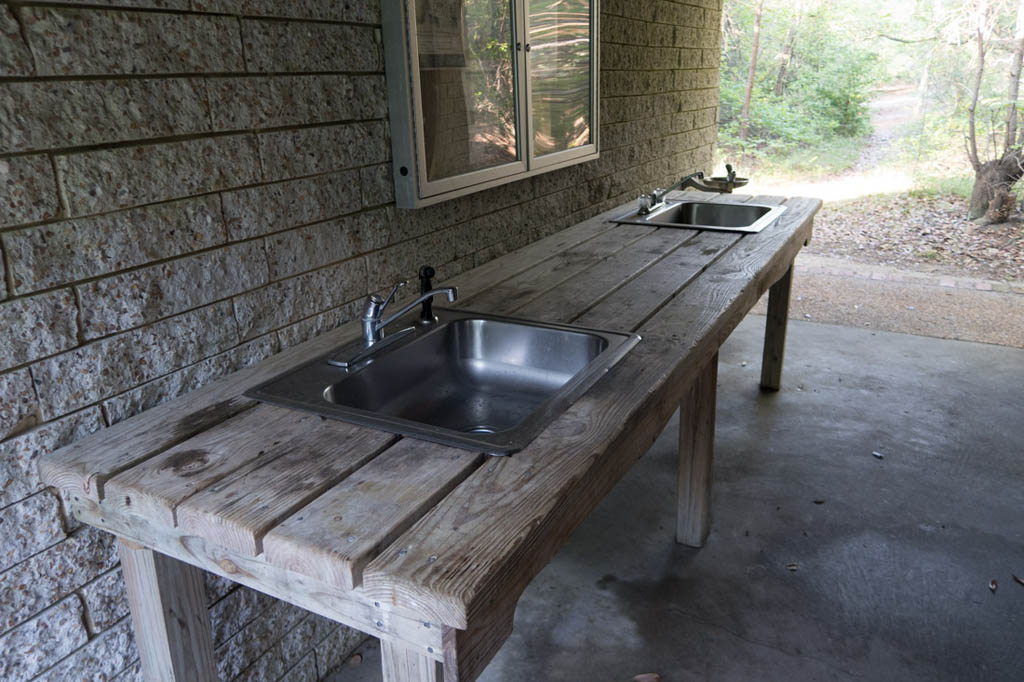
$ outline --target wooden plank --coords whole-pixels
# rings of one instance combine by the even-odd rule
[[[718,356],[717,352],[694,379],[680,404],[678,494],[676,542],[697,548],[703,546],[710,530],[715,420]]]
[[[772,228],[744,239],[707,270],[708,287],[687,288],[639,330],[645,339],[598,383],[544,431],[531,445],[511,458],[497,458],[476,471],[368,566],[364,573],[364,588],[369,595],[382,595],[398,604],[415,604],[434,619],[460,630],[500,594],[518,594],[564,542],[565,538],[652,443],[679,404],[684,390],[759,296],[788,267],[808,232],[819,200],[793,201],[790,208]]]
[[[322,462],[328,477],[350,466],[351,458],[359,459],[365,454],[359,448],[379,446],[380,439],[392,439],[389,434],[271,405],[260,405],[113,477],[106,484],[107,493],[104,503],[107,508],[118,509],[172,526],[177,524],[176,509],[185,499],[217,483],[233,472],[237,477],[257,469],[284,455],[307,457],[313,462]],[[333,458],[342,458],[346,461],[340,467],[329,463]]]
[[[515,311],[518,315],[532,319],[555,322],[568,322],[598,303],[605,297],[665,257],[684,242],[696,235],[695,231],[662,228],[632,244],[628,249],[624,249],[608,257],[572,278],[567,280]]]
[[[381,646],[382,678],[384,682],[443,682],[443,674],[442,663],[396,642],[385,640],[381,640]]]
[[[404,439],[272,529],[263,539],[265,558],[270,563],[344,589],[351,589],[361,584],[363,567],[482,463],[482,454],[412,439]]]
[[[630,331],[634,330],[655,313],[665,302],[684,288],[709,267],[720,254],[740,240],[740,234],[706,231],[698,234],[633,280],[625,283],[603,301],[572,321],[576,324],[596,328]]]
[[[607,221],[621,213],[621,208],[616,211],[608,211],[544,238],[457,276],[450,281],[434,283],[458,286],[467,297],[517,275],[556,255],[616,228],[615,224]]]
[[[83,497],[69,500],[69,509],[76,519],[141,546],[156,548],[160,552],[180,561],[239,583],[379,638],[404,642],[410,647],[425,652],[436,660],[443,661],[443,631],[439,624],[430,622],[415,611],[394,605],[389,600],[375,600],[367,596],[363,590],[344,591],[311,578],[273,566],[259,558],[245,556],[218,546],[201,538],[188,535],[179,529],[156,525],[144,519],[104,508],[101,504]]]
[[[245,390],[273,377],[311,357],[315,357],[356,338],[361,333],[357,322],[326,333],[271,357],[254,366],[246,368],[173,400],[151,408],[133,417],[77,441],[53,453],[40,458],[39,469],[44,484],[63,489],[76,489],[77,494],[99,501],[103,499],[105,482],[115,475],[256,405],[256,401],[241,397]]]
[[[554,256],[514,277],[460,301],[458,306],[498,314],[509,314],[563,282],[648,235],[654,232],[654,228],[626,225],[622,225],[591,240]]]
[[[767,309],[765,333],[760,388],[767,391],[778,391],[781,385],[781,381],[793,270],[793,265],[786,272],[769,290],[769,299]]]
[[[254,555],[263,552],[263,540],[268,531],[347,477],[399,440],[398,436],[374,429],[342,424],[311,415],[304,415],[294,422],[297,431],[277,433],[283,453],[256,468],[244,467],[226,476],[214,485],[182,501],[175,510],[178,525],[185,531],[211,540],[225,547],[245,554]]]
[[[217,682],[218,678],[202,573],[195,567],[151,550],[134,548],[123,541],[118,541],[121,567],[135,632],[135,639],[145,679],[156,682]]]
[[[471,682],[477,679],[513,631],[515,609],[519,596],[515,591],[503,594],[498,601],[491,603],[474,617],[468,629],[462,630],[448,627],[444,627],[444,682]]]

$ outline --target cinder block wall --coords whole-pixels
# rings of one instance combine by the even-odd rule
[[[601,160],[416,211],[397,210],[393,204],[378,0],[94,0],[90,2],[0,2],[0,653],[0,681],[141,679],[116,554],[110,538],[69,519],[56,495],[42,488],[34,465],[39,456],[347,321],[367,293],[409,276],[421,262],[437,265],[442,280],[710,164],[717,114],[719,0],[654,1],[602,0]],[[335,668],[363,636],[311,614],[211,576],[208,588],[222,680],[316,680]]]

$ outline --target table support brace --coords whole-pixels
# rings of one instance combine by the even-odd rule
[[[211,632],[201,569],[119,538],[118,544],[123,574],[143,672],[147,682],[218,682],[218,675],[214,657]]]
[[[769,289],[769,294],[760,386],[763,391],[776,391],[780,390],[792,279],[793,265],[791,264],[784,275]]]
[[[676,541],[681,544],[696,547],[702,547],[710,531],[711,517],[711,494],[718,354],[716,353],[694,379],[680,405],[679,461],[678,484],[678,507]]]

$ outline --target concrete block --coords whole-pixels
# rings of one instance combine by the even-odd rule
[[[15,435],[28,429],[39,421],[39,406],[28,368],[0,375],[0,394],[3,398],[0,402],[0,440]]]
[[[29,7],[24,9],[25,31],[34,54],[39,75],[88,75],[239,72],[244,70],[238,20],[231,17],[149,12],[121,11],[51,7]]]
[[[214,643],[218,645],[228,640],[272,604],[273,598],[250,588],[241,586],[231,592],[211,607],[209,612]]]
[[[102,402],[103,410],[109,423],[114,424],[138,413],[191,391],[229,373],[256,363],[279,351],[276,335],[266,335],[131,389]]]
[[[216,649],[220,679],[229,681],[258,660],[267,647],[267,643],[275,640],[290,630],[307,615],[305,611],[284,601],[274,601],[261,617],[254,620],[226,642]]]
[[[131,620],[126,618],[120,623],[94,638],[86,645],[75,652],[39,678],[37,682],[63,682],[74,679],[108,680],[131,664],[138,656]]]
[[[270,278],[275,281],[309,271],[383,247],[387,242],[386,225],[382,224],[385,209],[348,216],[279,233],[266,238],[266,251],[270,266]]]
[[[25,76],[33,75],[35,70],[33,58],[28,46],[23,38],[19,24],[14,14],[22,10],[6,4],[0,7],[0,77]]]
[[[238,587],[238,584],[230,580],[209,572],[203,572],[204,585],[208,603],[211,604],[224,597],[232,590]]]
[[[216,250],[182,258],[77,286],[82,308],[82,322],[84,337],[90,339],[133,328],[267,284],[267,260],[260,242],[246,242]]]
[[[91,631],[97,633],[108,629],[130,613],[126,595],[123,577],[120,568],[116,568],[96,578],[96,579],[79,590],[85,604],[86,612]]]
[[[379,122],[368,122],[263,133],[258,136],[266,179],[273,180],[346,169],[386,162],[390,155],[390,144],[385,125]]]
[[[209,131],[211,123],[202,80],[187,78],[167,79],[14,82],[0,83],[0,151],[24,151],[106,143]]]
[[[327,331],[335,329],[343,324],[356,319],[362,311],[362,300],[356,300],[349,303],[313,316],[281,329],[277,333],[280,343],[281,351],[308,340]]]
[[[12,226],[44,220],[56,217],[61,213],[59,198],[53,167],[48,157],[41,155],[34,155],[0,159],[0,227]]]
[[[2,237],[16,292],[21,294],[98,276],[211,247],[225,242],[226,234],[218,198],[211,196],[141,208],[98,217],[69,220],[6,233]]]
[[[386,92],[380,84],[380,77],[375,75],[357,76],[331,74],[260,77],[220,78],[209,81],[209,94],[214,128],[218,130],[246,130],[384,117],[386,113]]]
[[[270,73],[343,71],[348,72],[381,72],[383,68],[379,31],[375,27],[305,22],[288,22],[242,19],[242,27],[249,70],[253,72]]]
[[[18,564],[0,575],[0,592],[6,596],[0,603],[0,629],[6,630],[22,623],[114,566],[119,561],[113,535],[84,526],[62,542]]]
[[[113,682],[145,682],[144,676],[141,669],[141,664],[137,661],[135,661],[119,674],[110,681]]]
[[[0,301],[4,300],[8,295],[8,291],[6,277],[6,266],[2,251],[2,243],[0,243]]]
[[[61,520],[59,499],[51,493],[44,491],[12,505],[0,509],[0,536],[4,537],[4,542],[0,547],[0,573],[26,558],[41,551],[66,537]]]
[[[87,642],[88,635],[83,623],[81,603],[77,596],[71,595],[30,621],[0,637],[0,651],[5,652],[0,658],[0,678],[8,682],[26,682]]]
[[[235,298],[234,304],[240,332],[243,338],[251,338],[283,327],[289,324],[339,306],[363,296],[367,293],[366,263],[364,258],[356,258],[335,266],[328,267],[285,280]]]
[[[332,173],[316,177],[278,183],[229,192],[222,194],[224,216],[230,238],[236,240],[259,236],[353,212],[360,208],[359,171],[352,170]]]
[[[91,151],[56,157],[71,212],[75,216],[190,196],[206,192],[252,184],[260,180],[259,161],[255,140],[249,135],[207,138],[162,144]]]
[[[153,325],[103,339],[42,361],[33,367],[33,376],[40,396],[41,410],[48,419],[60,416],[149,381],[226,350],[238,343],[238,333],[232,314],[230,302],[226,301],[163,320]]]
[[[94,407],[47,424],[0,443],[0,508],[29,496],[42,489],[37,470],[38,458],[102,428],[104,424],[99,408]],[[8,396],[0,377],[0,395]]]
[[[360,645],[369,637],[365,633],[343,626],[315,645],[316,658],[319,676],[323,677],[339,668]]]
[[[360,181],[362,193],[362,203],[364,207],[378,206],[394,202],[394,179],[391,163],[385,163],[360,169]]]
[[[310,19],[329,21],[342,21],[358,23],[380,24],[379,3],[372,0],[192,0],[193,9],[200,11],[224,12],[267,17]]]
[[[5,329],[4,341],[0,346],[0,371],[72,348],[78,343],[78,309],[73,292],[69,289],[63,289],[52,292],[0,303],[0,328]]]

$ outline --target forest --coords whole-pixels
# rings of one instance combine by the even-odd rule
[[[719,157],[734,159],[751,171],[772,175],[831,175],[847,170],[859,159],[872,131],[869,107],[881,91],[900,89],[908,94],[906,118],[892,141],[896,151],[882,160],[912,174],[916,192],[957,194],[969,199],[969,218],[991,223],[1004,222],[1019,202],[1022,189],[1024,128],[1018,121],[1017,103],[1024,45],[1024,0],[891,0],[883,3],[847,0],[725,0],[723,11]]]

